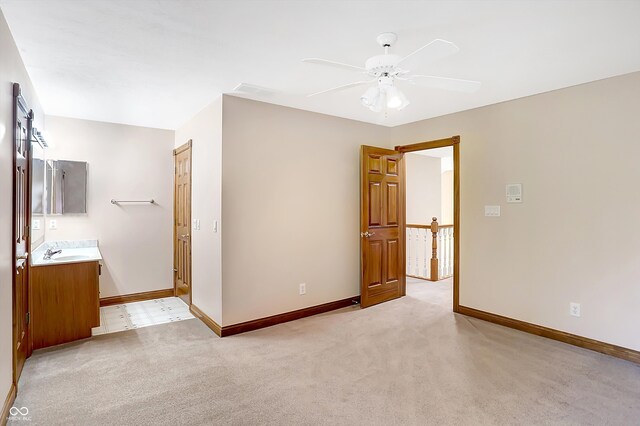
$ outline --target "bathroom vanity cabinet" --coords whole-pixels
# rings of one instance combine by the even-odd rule
[[[99,287],[100,264],[97,260],[77,263],[60,263],[47,265],[33,266],[31,270],[30,291],[31,302],[30,315],[33,349],[38,349],[89,337],[92,335],[92,328],[100,326]]]

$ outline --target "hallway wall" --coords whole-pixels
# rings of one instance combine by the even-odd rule
[[[406,153],[405,158],[406,180],[406,224],[422,224],[427,225],[431,223],[433,217],[437,217],[441,224],[441,199],[442,195],[441,180],[441,159],[436,157],[432,157],[414,153]]]
[[[640,134],[640,76],[639,72],[392,128],[391,137],[396,144],[406,144],[460,134],[461,138],[461,248],[460,301],[462,305],[622,346],[640,351],[640,311],[637,304],[640,299],[640,198],[637,186],[640,181],[640,145],[637,141]],[[506,183],[523,183],[523,204],[507,204],[505,200]],[[502,205],[502,217],[484,217],[484,205]],[[581,303],[582,317],[569,316],[569,302]]]
[[[185,144],[188,140],[192,140],[192,220],[200,220],[200,230],[192,229],[192,303],[220,325],[222,324],[222,206],[221,184],[222,172],[222,128],[223,98],[220,97],[202,110],[175,132],[175,148]],[[214,231],[214,224],[217,220],[218,229]]]
[[[453,170],[446,170],[441,175],[441,224],[453,224],[454,196],[454,187]]]
[[[359,243],[359,207],[360,197],[359,174],[360,145],[389,146],[389,128],[230,96],[224,96],[222,166],[222,210],[224,225],[222,245],[223,285],[223,323],[228,325],[351,297],[359,294]],[[298,283],[306,283],[306,295],[298,295]]]

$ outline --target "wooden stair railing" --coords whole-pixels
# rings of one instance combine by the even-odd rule
[[[430,230],[432,234],[432,256],[430,262],[430,281],[437,281],[439,276],[439,269],[438,250],[438,246],[437,241],[438,237],[439,225],[436,217],[433,217],[431,223]]]
[[[436,217],[433,217],[430,225],[412,224],[407,224],[407,276],[435,281],[451,277],[453,274],[453,225],[439,225]],[[427,268],[428,244],[428,234],[431,233],[431,246],[429,268]],[[420,268],[420,263],[423,263],[423,269]],[[415,242],[414,239],[414,231],[415,229]]]

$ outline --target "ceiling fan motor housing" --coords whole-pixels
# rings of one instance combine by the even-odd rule
[[[392,54],[384,54],[371,57],[366,62],[365,67],[368,73],[377,77],[381,75],[387,74],[391,74],[399,61],[401,59],[400,56]]]
[[[380,87],[388,87],[393,86],[393,78],[385,75],[379,77],[378,82]]]

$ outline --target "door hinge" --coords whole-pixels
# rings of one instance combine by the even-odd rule
[[[26,315],[26,325],[29,325],[30,321],[30,312],[27,312]]]
[[[30,235],[30,227],[29,225],[25,225],[24,230],[25,238],[28,238]]]

